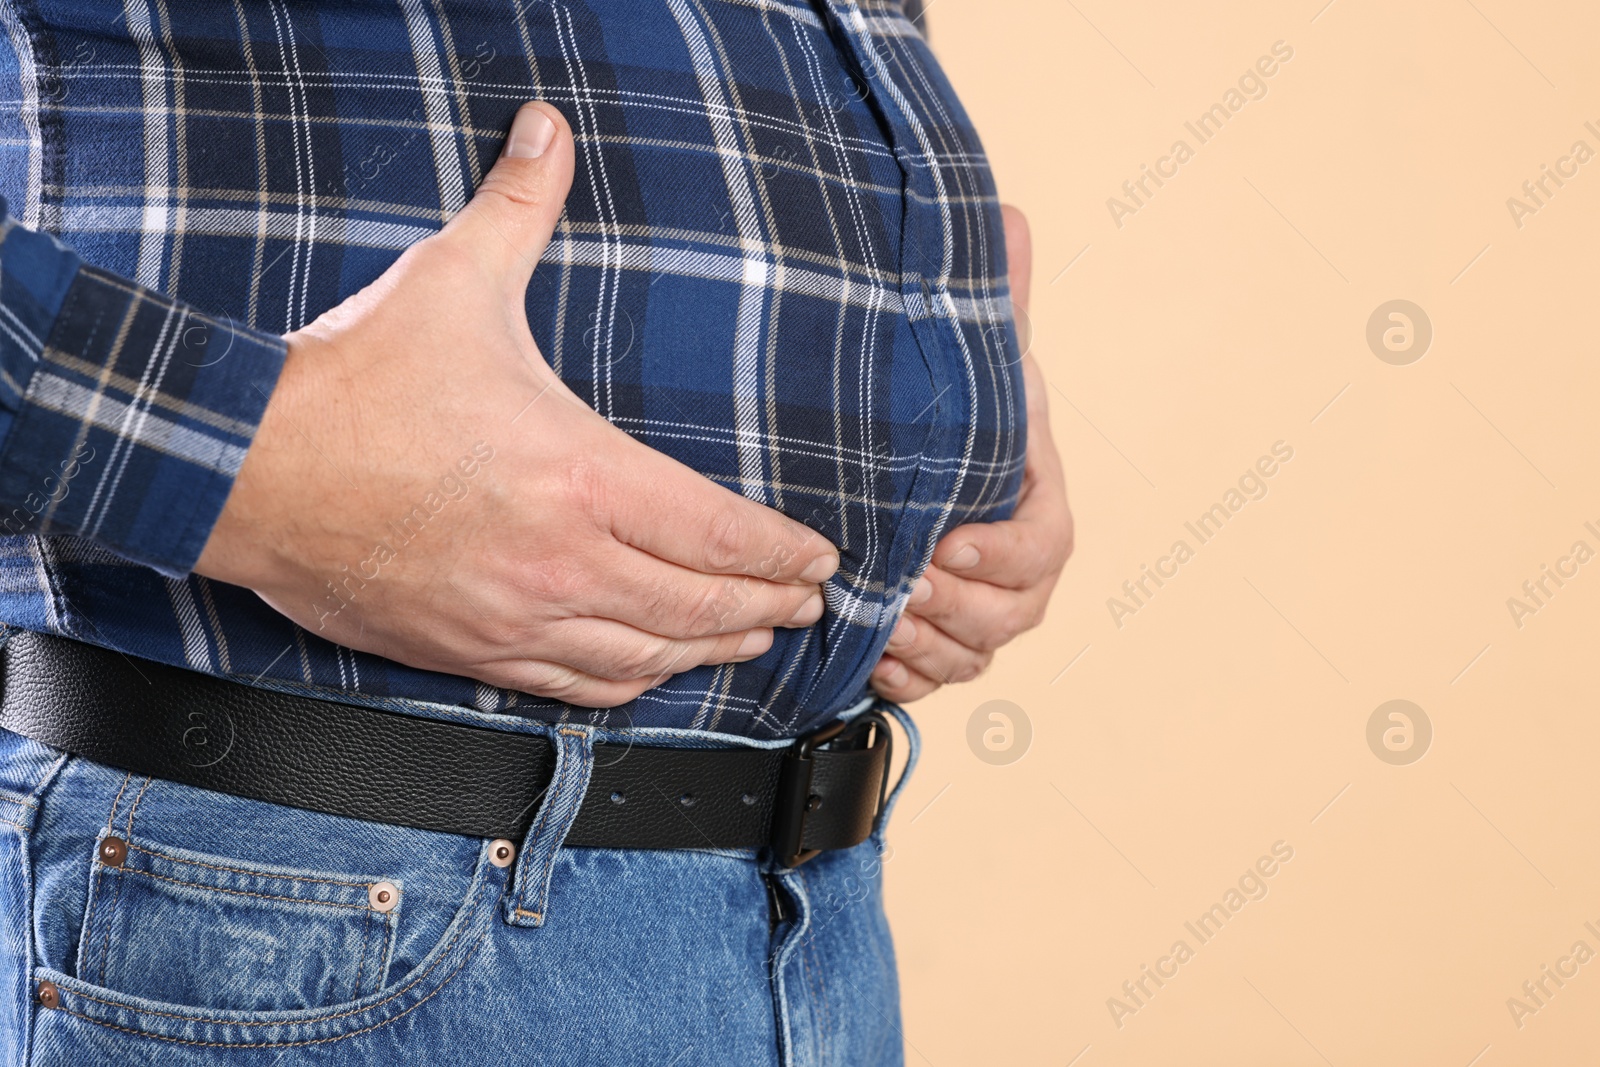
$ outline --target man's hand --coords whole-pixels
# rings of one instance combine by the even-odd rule
[[[1018,505],[1010,521],[966,524],[947,533],[936,547],[932,563],[911,593],[906,610],[872,676],[872,685],[883,698],[902,703],[923,697],[948,682],[971,681],[989,665],[995,650],[1042,621],[1047,602],[1073,547],[1074,530],[1061,464],[1049,430],[1047,400],[1041,371],[1031,354],[1023,358],[1028,426],[1024,480]],[[1031,276],[1031,239],[1023,212],[1009,205],[1003,207],[1012,301],[1025,317]]]
[[[276,610],[327,639],[408,664],[589,706],[612,706],[696,665],[749,660],[771,647],[773,626],[807,626],[824,611],[818,584],[838,568],[838,552],[811,529],[716,485],[612,426],[567,389],[544,361],[530,333],[523,301],[535,266],[553,231],[571,183],[574,144],[558,110],[532,103],[520,111],[505,150],[467,207],[437,235],[412,247],[376,282],[289,338],[289,358],[220,520],[196,568],[197,573],[255,590]]]

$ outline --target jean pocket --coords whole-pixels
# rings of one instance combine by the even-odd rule
[[[402,887],[399,880],[370,875],[299,870],[253,864],[138,839],[126,839],[107,830],[97,839],[77,957],[77,976],[105,988],[138,997],[201,1008],[242,1011],[266,1011],[314,1008],[355,1000],[382,987],[387,979],[401,909]]]

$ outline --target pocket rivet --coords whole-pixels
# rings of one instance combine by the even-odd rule
[[[397,906],[399,899],[399,890],[393,883],[386,881],[381,881],[369,886],[369,902],[372,910],[382,913],[386,913],[393,910]]]
[[[58,1008],[61,1000],[59,988],[53,983],[47,980],[41,980],[38,985],[36,994],[38,1003],[45,1008]]]
[[[491,840],[489,848],[489,858],[492,865],[502,868],[509,866],[515,858],[516,850],[515,844],[506,838]]]
[[[127,845],[122,839],[115,837],[107,837],[102,840],[98,850],[99,858],[102,864],[109,867],[120,867],[126,860],[128,849]]]

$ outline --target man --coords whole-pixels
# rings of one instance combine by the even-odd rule
[[[0,501],[9,509],[0,614],[12,627],[0,720],[1,898],[18,936],[0,1026],[15,1062],[290,1062],[324,1053],[343,1063],[898,1062],[893,961],[877,893],[890,727],[869,690],[903,701],[980,670],[999,643],[1037,621],[1071,539],[1041,388],[1010,328],[1003,245],[1026,292],[1025,228],[1001,216],[976,140],[915,29],[893,5],[354,3],[13,3],[1,5],[21,104],[0,173],[26,224],[67,238],[75,252],[10,221],[0,242]]]

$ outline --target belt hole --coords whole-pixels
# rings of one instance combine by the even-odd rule
[[[614,790],[610,795],[610,799],[613,804],[620,805],[624,804],[626,802],[626,798],[624,794]]]
[[[749,806],[754,805],[757,799],[755,795],[750,793],[745,793],[741,796],[741,800],[744,805]]]
[[[692,794],[684,793],[678,799],[680,804],[684,807],[691,807],[695,802],[695,798]]]

